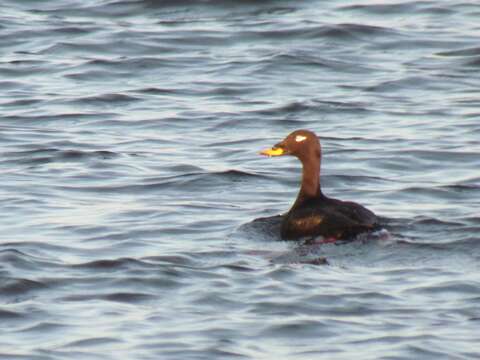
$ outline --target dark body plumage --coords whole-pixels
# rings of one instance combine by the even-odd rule
[[[316,236],[322,236],[326,238],[344,239],[352,237],[360,233],[366,232],[374,229],[376,225],[377,221],[375,214],[359,204],[352,202],[345,202],[340,200],[327,198],[326,196],[321,195],[307,199],[296,207],[292,207],[289,212],[285,214],[282,222],[281,233],[282,238],[287,239],[295,239],[303,237]]]
[[[285,239],[297,239],[305,237],[312,237],[321,236],[328,239],[347,239],[376,228],[378,221],[374,213],[362,206],[354,202],[337,200],[329,198],[322,193],[320,185],[320,174],[321,152],[320,144],[316,135],[308,130],[297,130],[290,134],[281,142],[275,145],[272,149],[265,150],[260,153],[269,156],[294,155],[302,162],[303,169],[301,189],[293,206],[283,217],[281,229],[281,236]]]

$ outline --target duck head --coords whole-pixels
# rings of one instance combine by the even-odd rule
[[[285,139],[275,145],[271,148],[260,151],[260,154],[271,157],[276,156],[292,155],[300,159],[302,162],[309,159],[319,159],[321,154],[321,150],[319,141],[315,133],[308,130],[296,130],[288,135]]]

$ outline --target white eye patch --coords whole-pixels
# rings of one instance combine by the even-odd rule
[[[298,135],[295,137],[295,141],[297,142],[301,142],[305,140],[306,140],[307,137],[306,136]]]

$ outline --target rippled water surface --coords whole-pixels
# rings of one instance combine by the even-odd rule
[[[0,359],[480,359],[480,6],[472,1],[230,1],[78,0],[24,1],[6,0],[0,4],[0,198]],[[360,202],[383,218],[384,232],[346,244],[309,245],[279,240],[273,223],[252,220],[286,212],[298,192],[300,166],[293,158],[264,159],[256,153],[298,128],[312,129],[320,136],[323,148],[322,183],[327,195]]]

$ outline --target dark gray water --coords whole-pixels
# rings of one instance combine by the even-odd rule
[[[0,4],[0,225],[0,359],[480,359],[480,5],[464,1],[228,1],[80,0],[24,1],[8,0]],[[285,212],[297,194],[300,168],[294,158],[266,159],[257,155],[258,150],[273,144],[298,127],[314,130],[321,138],[324,154],[322,169],[324,190],[328,195],[360,202],[382,217],[388,233],[347,244],[310,246],[280,241],[269,225],[252,220]]]

